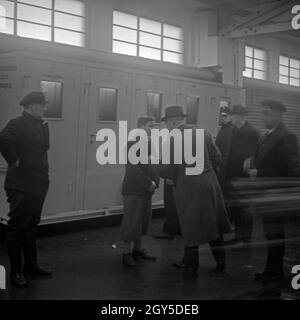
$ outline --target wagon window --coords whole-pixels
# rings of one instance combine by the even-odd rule
[[[99,88],[98,110],[98,120],[103,121],[116,121],[117,119],[117,102],[118,90],[114,88]]]
[[[199,97],[192,97],[188,96],[187,99],[186,103],[187,117],[186,122],[189,124],[197,124],[198,120],[199,104]]]
[[[47,110],[45,113],[45,117],[48,118],[62,118],[62,105],[63,87],[63,83],[61,82],[49,81],[44,81],[44,80],[40,82],[41,91],[43,91],[45,95],[47,102],[48,100]]]
[[[162,122],[161,121],[162,101],[162,94],[160,93],[152,92],[148,92],[147,95],[147,115],[148,115],[152,116],[155,120],[156,123]]]

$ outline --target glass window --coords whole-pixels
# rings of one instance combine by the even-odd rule
[[[116,53],[126,54],[139,56],[145,58],[165,61],[179,64],[183,63],[183,53],[184,49],[183,42],[183,35],[182,28],[161,23],[161,22],[140,17],[117,11],[114,11],[113,16],[113,32],[112,36],[113,40],[113,44],[112,51]],[[132,43],[137,44],[137,47],[131,45]],[[123,43],[116,42],[118,41]]]
[[[0,0],[0,32],[12,34],[24,37],[57,42],[79,46],[84,46],[85,27],[85,7],[84,0],[4,0]],[[17,5],[17,17],[14,12],[15,4]],[[18,26],[15,31],[14,25]]]
[[[36,24],[34,24],[26,22],[18,21],[17,26],[17,35],[19,36],[37,39],[49,41],[51,41],[51,27],[44,26]]]
[[[98,108],[99,112],[98,115],[98,119],[102,121],[117,121],[117,102],[118,90],[113,88],[99,88],[99,93]]]
[[[47,110],[45,113],[45,117],[48,118],[62,118],[62,106],[63,86],[63,82],[45,81],[44,80],[40,82],[41,91],[45,93],[46,100],[48,101]]]
[[[84,46],[84,34],[77,32],[70,31],[66,30],[59,29],[55,29],[54,37],[54,41],[60,43],[68,44],[78,46]]]
[[[18,4],[17,11],[19,20],[24,20],[29,22],[33,22],[41,24],[51,25],[51,11],[46,9],[39,8],[28,5]]]
[[[288,85],[299,87],[300,77],[300,60],[299,60],[285,56],[280,56],[279,59],[279,83],[283,84]]]
[[[248,46],[245,46],[245,69],[243,72],[243,76],[262,80],[266,80],[267,78],[267,54],[264,50]]]
[[[160,123],[161,121],[162,101],[162,95],[161,93],[153,92],[148,92],[146,98],[147,96],[147,115],[148,115],[152,116],[155,120],[156,123]]]
[[[199,98],[197,97],[192,97],[188,96],[187,98],[186,105],[187,115],[186,122],[189,124],[197,124],[198,120],[199,104]]]
[[[73,16],[68,14],[57,12],[55,12],[55,27],[58,27],[75,31],[78,31],[83,32],[84,30],[84,19],[81,17]]]

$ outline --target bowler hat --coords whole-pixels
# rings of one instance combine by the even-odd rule
[[[269,99],[262,101],[261,104],[263,107],[267,107],[273,110],[276,110],[282,112],[286,112],[287,110],[286,106],[281,102],[276,100],[270,100]]]
[[[184,114],[183,109],[181,106],[176,106],[170,106],[166,107],[165,112],[165,116],[160,120],[163,121],[164,121],[170,118],[185,117],[186,117],[186,114]]]
[[[235,104],[237,105],[233,105],[230,110],[229,113],[230,114],[247,114],[248,112],[246,108],[243,105],[239,104]]]
[[[23,106],[26,106],[32,104],[39,104],[43,105],[47,104],[44,93],[40,91],[33,91],[24,96],[21,100],[19,104]]]

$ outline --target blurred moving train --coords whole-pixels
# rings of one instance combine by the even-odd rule
[[[51,144],[49,155],[51,184],[44,209],[42,223],[50,223],[122,213],[121,185],[124,172],[123,165],[99,165],[96,161],[96,151],[99,144],[95,139],[95,135],[99,129],[110,128],[117,131],[119,120],[127,120],[129,130],[135,127],[138,116],[151,113],[158,123],[166,105],[179,104],[186,107],[187,121],[209,130],[214,136],[217,132],[220,106],[238,103],[245,103],[245,89],[222,84],[214,72],[203,69],[195,69],[173,64],[134,59],[127,57],[96,52],[87,54],[81,49],[70,55],[70,51],[66,52],[42,54],[34,54],[27,52],[18,52],[0,55],[0,130],[4,127],[8,120],[20,114],[22,109],[19,105],[20,98],[29,91],[42,89],[46,94],[50,105],[46,115],[49,123]],[[7,206],[4,192],[0,191],[0,220],[5,223],[7,212]],[[154,209],[162,206],[162,191],[160,188],[153,200]],[[0,185],[3,185],[6,167],[4,160],[0,158]]]

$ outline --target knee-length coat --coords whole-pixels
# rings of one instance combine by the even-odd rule
[[[210,134],[205,131],[204,140],[204,169],[202,173],[198,175],[186,175],[186,169],[189,165],[185,163],[177,164],[172,163],[168,166],[162,164],[161,171],[162,176],[172,178],[175,184],[175,200],[178,212],[178,216],[183,238],[186,246],[197,246],[218,238],[223,234],[231,231],[228,215],[225,206],[222,192],[214,170],[220,164],[221,160],[220,152],[216,146]],[[196,141],[195,137],[196,131],[193,127],[193,148]],[[178,128],[182,130],[189,128],[185,124]],[[184,141],[183,143],[183,151],[184,149]]]

